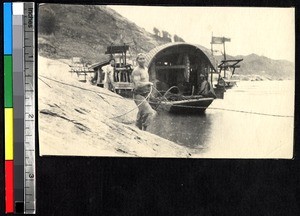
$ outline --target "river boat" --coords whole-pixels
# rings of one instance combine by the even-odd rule
[[[150,99],[150,105],[154,108],[176,113],[203,113],[216,97],[212,85],[212,74],[217,72],[217,66],[209,50],[202,46],[183,42],[176,42],[162,45],[155,48],[146,55],[146,67],[148,67],[149,79],[153,84],[153,90]],[[207,92],[203,94],[199,92],[201,87],[201,75],[207,84]]]

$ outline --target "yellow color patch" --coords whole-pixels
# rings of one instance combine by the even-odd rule
[[[13,108],[5,108],[5,160],[13,160]]]

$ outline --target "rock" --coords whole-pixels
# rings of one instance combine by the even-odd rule
[[[39,133],[40,155],[66,155],[89,156],[114,156],[137,157],[190,157],[189,153],[187,149],[177,144],[147,132],[140,130],[134,125],[137,111],[135,103],[130,99],[126,99],[116,94],[105,89],[94,86],[88,83],[84,83],[78,82],[76,75],[70,73],[68,65],[62,62],[69,62],[66,60],[60,61],[47,59],[39,56],[39,78],[38,82],[39,94]],[[132,112],[118,118],[112,118],[127,112],[134,109]]]

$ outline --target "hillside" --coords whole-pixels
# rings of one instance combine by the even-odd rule
[[[227,55],[227,59],[243,59],[243,60],[240,64],[240,68],[236,69],[236,74],[242,78],[240,79],[244,79],[246,75],[247,76],[251,78],[257,76],[261,78],[262,80],[266,79],[270,80],[289,79],[293,79],[295,75],[295,65],[291,62],[284,60],[275,60],[268,58],[264,56],[259,56],[255,54],[251,54],[242,56],[244,55],[233,56]],[[217,58],[219,62],[224,57],[218,56]]]
[[[39,54],[45,57],[49,57],[58,59],[60,58],[83,57],[84,59],[93,63],[105,58],[106,47],[114,43],[116,44],[121,41],[121,37],[123,38],[122,42],[129,44],[133,55],[139,52],[146,52],[157,46],[168,42],[150,33],[139,27],[134,23],[123,17],[111,9],[105,6],[81,5],[47,4],[45,4],[39,7]],[[47,34],[41,30],[52,28],[54,29]]]
[[[109,58],[104,54],[107,46],[113,43],[117,44],[123,42],[130,45],[132,55],[142,52],[147,52],[155,47],[168,42],[162,38],[155,36],[119,14],[115,11],[105,6],[80,5],[48,4],[44,4],[39,7],[39,36],[38,41],[39,55],[54,59],[77,57],[82,57],[86,61],[93,63]],[[259,56],[255,54],[244,56],[228,56],[228,58],[242,58],[245,60],[241,64],[241,68],[235,71],[242,76],[260,76],[264,79],[294,79],[294,64],[288,61],[282,60],[273,60],[263,56]]]

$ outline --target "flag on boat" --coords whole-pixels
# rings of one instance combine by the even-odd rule
[[[225,42],[229,42],[232,40],[230,38],[220,37],[212,37],[211,44],[221,44]]]

